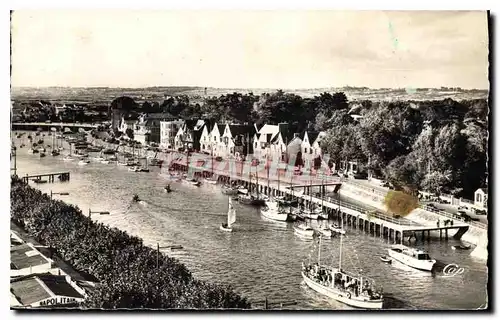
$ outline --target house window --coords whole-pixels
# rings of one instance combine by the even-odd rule
[[[214,136],[214,142],[218,141],[216,140],[216,136]]]
[[[481,194],[477,193],[479,194],[476,194],[476,202],[482,202],[482,199]]]
[[[307,154],[308,150],[308,148],[304,148],[304,153]]]

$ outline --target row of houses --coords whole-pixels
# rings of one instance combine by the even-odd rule
[[[295,132],[286,122],[275,125],[266,124],[260,128],[254,124],[215,124],[202,120],[191,122],[187,121],[181,124],[176,133],[171,123],[161,124],[169,130],[160,131],[161,138],[160,147],[178,150],[189,149],[212,155],[216,157],[241,159],[249,155],[257,159],[287,162],[292,158],[298,158],[304,161],[311,161],[322,156],[321,141],[325,134],[324,132],[315,132],[311,131]]]
[[[15,232],[11,232],[10,265],[10,306],[16,308],[57,307],[75,307],[80,303],[84,301],[87,296],[87,292],[94,287],[94,283],[79,279],[75,279],[63,270],[46,254],[42,253],[45,248],[36,246],[21,239]]]
[[[325,135],[324,132],[307,131],[295,132],[294,127],[286,123],[280,123],[276,125],[266,124],[260,127],[254,124],[214,123],[208,120],[199,119],[187,120],[176,119],[168,114],[144,114],[133,116],[123,116],[117,128],[121,133],[133,132],[133,139],[144,145],[152,143],[158,144],[161,148],[169,150],[191,150],[204,153],[223,158],[241,158],[251,154],[254,158],[287,161],[292,157],[300,156],[303,161],[310,161],[322,157],[323,153],[321,146],[321,142]]]

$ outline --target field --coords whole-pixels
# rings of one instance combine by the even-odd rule
[[[273,92],[277,89],[206,88],[198,87],[160,87],[138,88],[80,88],[58,87],[50,87],[46,88],[12,88],[11,99],[15,101],[26,100],[47,100],[52,102],[108,104],[118,96],[129,96],[138,102],[145,101],[155,101],[162,102],[167,96],[186,95],[190,97],[190,101],[195,102],[202,101],[205,96],[219,96],[224,94],[236,92],[247,93],[252,92],[257,95],[268,92]],[[488,98],[488,90],[467,90],[451,88],[431,89],[375,89],[346,87],[348,88],[327,88],[282,90],[286,92],[293,93],[305,97],[311,97],[326,92],[344,92],[350,101],[357,100],[370,100],[374,101],[387,100],[436,100],[448,98],[459,100]]]

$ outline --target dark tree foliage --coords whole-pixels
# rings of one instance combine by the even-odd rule
[[[110,117],[112,108],[113,109],[120,109],[126,112],[129,112],[137,110],[138,106],[136,102],[131,98],[126,96],[122,96],[115,99],[111,102],[110,107],[108,110],[108,116]]]
[[[185,266],[176,260],[160,253],[159,264],[157,269],[156,251],[143,245],[142,240],[118,229],[94,222],[80,211],[77,207],[53,200],[48,196],[22,182],[20,179],[13,177],[11,181],[11,220],[22,227],[40,243],[56,249],[56,253],[77,270],[88,273],[99,280],[95,290],[91,292],[81,307],[114,309],[119,308],[237,308],[250,308],[249,302],[229,288],[196,280]]]
[[[326,131],[327,135],[322,142],[322,146],[332,162],[337,164],[341,161],[352,160],[368,164],[367,168],[381,175],[400,189],[411,190],[424,190],[440,193],[445,192],[470,198],[475,190],[487,184],[487,114],[488,108],[486,100],[455,101],[450,98],[438,101],[378,102],[361,101],[356,112],[363,117],[356,122],[344,109],[334,110],[330,119],[320,112],[316,118],[316,129]]]

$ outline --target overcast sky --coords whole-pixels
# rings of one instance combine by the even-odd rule
[[[74,11],[15,11],[12,17],[12,86],[93,86],[132,87],[186,85],[228,88],[311,88],[344,86],[391,87],[455,87],[488,89],[488,32],[486,12],[467,12],[289,11],[247,12],[213,11],[83,11]]]

